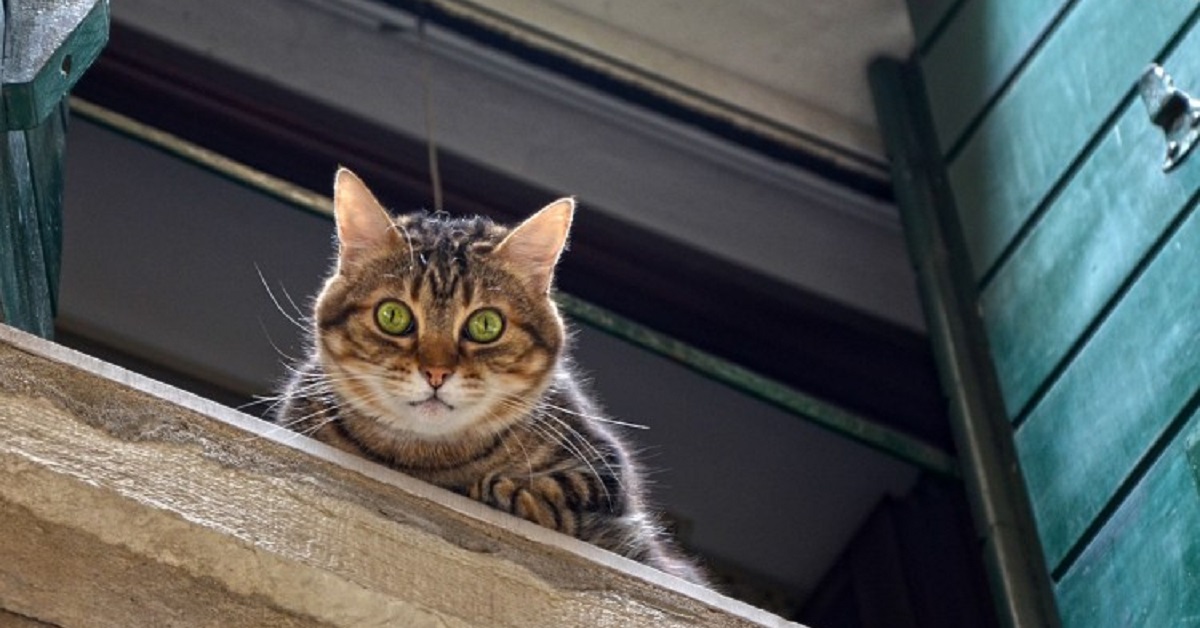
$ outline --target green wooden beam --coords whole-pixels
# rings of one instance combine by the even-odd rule
[[[8,12],[4,40],[4,64],[2,74],[3,115],[0,119],[0,130],[29,129],[38,126],[54,112],[70,90],[99,55],[108,39],[109,5],[107,0],[4,0]]]
[[[63,139],[60,126],[48,124],[45,129],[0,133],[0,321],[43,337],[51,337],[61,244],[60,212],[61,184],[39,195],[31,165],[61,159]]]
[[[101,51],[108,34],[108,1],[102,0],[5,0],[0,6],[0,126],[0,321],[44,337],[52,336],[59,277],[62,242],[61,206],[63,182],[62,169],[68,108],[65,95]]]
[[[868,418],[802,392],[687,344],[576,297],[560,293],[557,300],[564,312],[576,319],[654,353],[666,357],[703,375],[839,434],[929,471],[952,477],[959,477],[958,463],[952,456],[918,439],[873,421]]]

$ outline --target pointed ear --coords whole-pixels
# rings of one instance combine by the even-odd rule
[[[548,293],[553,279],[553,271],[561,253],[565,247],[575,207],[574,198],[562,198],[548,205],[526,220],[508,234],[494,252],[497,257],[519,276],[527,278],[532,288],[539,294]]]
[[[351,171],[343,167],[337,170],[334,187],[334,210],[339,244],[338,270],[361,263],[373,251],[408,246],[406,241],[387,212],[379,203],[361,180]]]

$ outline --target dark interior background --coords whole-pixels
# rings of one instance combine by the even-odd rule
[[[802,150],[507,37],[450,13],[427,12],[425,44],[410,30],[416,5],[370,2],[402,26],[365,29],[388,54],[361,63],[390,63],[387,90],[428,63],[434,80],[446,210],[516,220],[563,193],[579,193],[583,207],[558,279],[562,290],[949,453],[954,447],[886,179],[823,153]],[[576,355],[611,414],[650,429],[630,431],[652,473],[654,497],[676,522],[685,542],[725,578],[727,591],[816,626],[989,625],[990,610],[960,484],[827,430],[576,320]],[[327,216],[303,210],[78,114],[68,136],[64,271],[57,329],[59,340],[254,413],[264,406],[244,404],[271,391],[305,343],[288,316],[302,316],[330,261],[332,225]],[[336,165],[350,165],[397,212],[431,205],[423,118],[411,99],[394,105],[408,126],[362,112],[355,94],[321,91],[327,74],[346,68],[304,66],[308,46],[329,50],[363,25],[305,3],[263,3],[258,19],[230,3],[209,4],[204,14],[132,1],[115,6],[111,44],[75,90],[76,96],[320,194],[327,194]],[[520,147],[523,131],[530,145],[567,143],[575,160],[538,165],[542,153]],[[288,52],[301,78],[259,64]],[[467,139],[456,138],[462,128],[478,129]],[[326,56],[357,54],[344,46]],[[496,160],[512,154],[530,163]],[[239,45],[257,54],[239,58]]]

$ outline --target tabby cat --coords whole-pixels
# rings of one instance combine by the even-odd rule
[[[334,201],[338,243],[337,265],[315,302],[311,355],[287,384],[273,418],[279,424],[554,530],[559,531],[695,582],[704,583],[700,569],[678,553],[646,506],[641,479],[627,449],[577,383],[564,349],[566,338],[563,323],[550,296],[555,265],[565,245],[574,210],[573,199],[559,199],[512,229],[485,219],[419,213],[392,219],[355,174],[341,168],[336,175]]]

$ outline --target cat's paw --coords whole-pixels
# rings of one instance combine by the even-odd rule
[[[565,497],[561,486],[551,478],[543,477],[531,480],[501,477],[488,480],[486,487],[481,486],[479,491],[472,491],[473,497],[478,494],[477,499],[494,507],[547,528],[568,534],[575,535],[576,526],[576,516],[567,506]]]

